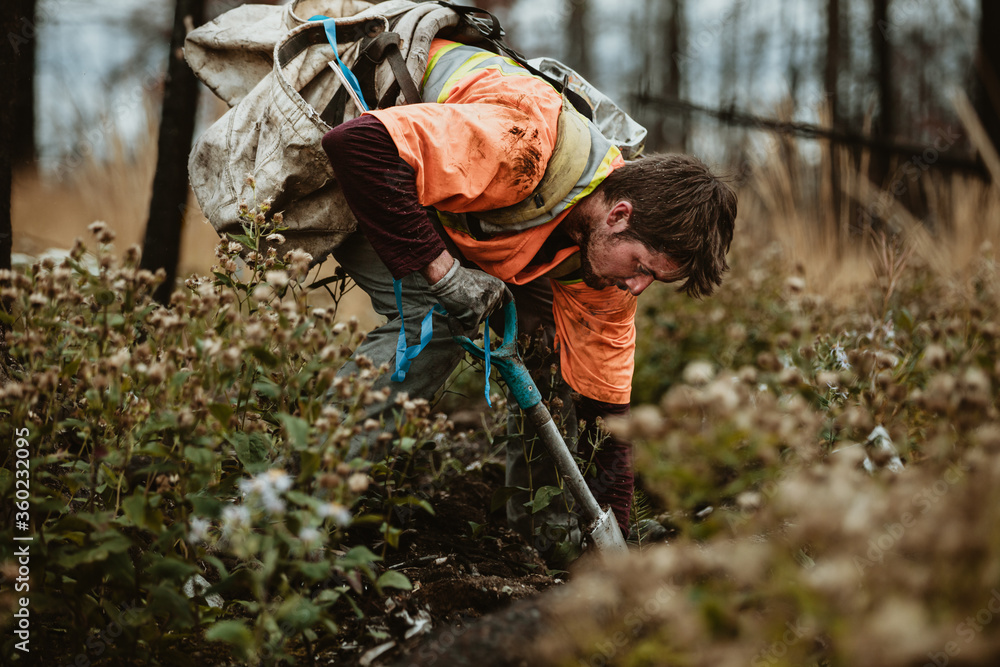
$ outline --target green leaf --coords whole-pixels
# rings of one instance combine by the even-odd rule
[[[209,411],[219,422],[224,428],[228,426],[230,419],[234,412],[233,407],[226,403],[213,403],[209,405]]]
[[[115,302],[115,293],[107,289],[100,289],[94,294],[94,298],[97,304],[104,307],[109,306]]]
[[[312,479],[320,467],[322,460],[321,454],[317,451],[309,449],[305,449],[299,452],[300,462],[300,469],[299,480],[305,482]]]
[[[300,561],[295,564],[297,570],[307,579],[313,582],[317,582],[326,579],[330,574],[332,569],[329,563],[325,561],[315,562]]]
[[[70,569],[82,564],[106,561],[110,555],[127,551],[132,546],[132,542],[124,536],[116,533],[114,536],[91,546],[87,546],[68,554],[60,559],[59,564],[63,567]]]
[[[176,580],[189,578],[193,574],[200,573],[200,569],[190,563],[173,558],[166,558],[158,557],[156,560],[146,571],[154,579],[159,579],[164,580],[171,579]]]
[[[494,493],[492,497],[490,508],[491,513],[495,512],[504,507],[507,503],[519,490],[517,487],[505,486],[497,489]]]
[[[376,586],[379,590],[386,588],[394,588],[402,590],[412,590],[412,584],[406,576],[399,572],[394,570],[388,570],[377,579]]]
[[[331,589],[324,589],[316,596],[315,601],[322,604],[331,604],[337,601],[349,588],[345,586],[341,586]]]
[[[386,543],[394,549],[399,549],[399,538],[402,532],[402,529],[388,525],[384,521],[380,527],[380,530]]]
[[[138,491],[134,494],[126,498],[122,501],[122,507],[127,518],[133,525],[139,528],[157,531],[162,527],[162,513],[152,507],[151,498],[147,498],[142,491]]]
[[[532,514],[536,513],[547,507],[551,503],[552,499],[562,494],[562,489],[554,486],[542,486],[536,491],[533,499],[524,506],[530,507]]]
[[[263,396],[276,401],[282,395],[282,388],[273,382],[267,379],[263,379],[253,384],[252,389]]]
[[[392,506],[398,506],[407,505],[420,507],[433,516],[435,515],[434,509],[428,501],[414,496],[406,496],[404,497],[395,497],[386,501],[386,504]]]
[[[309,424],[305,420],[286,413],[277,413],[276,416],[284,427],[288,438],[294,449],[299,450],[305,450],[308,446],[308,438]]]
[[[264,434],[256,432],[250,434],[240,431],[231,435],[232,443],[236,451],[237,457],[247,470],[251,472],[256,472],[266,466],[271,450],[271,444],[269,438]]]
[[[383,560],[364,546],[355,546],[338,560],[338,564],[345,568],[352,568],[369,565],[374,562]]]
[[[214,519],[219,517],[225,504],[213,496],[209,495],[191,495],[188,498],[192,505],[195,514],[204,517]]]
[[[263,364],[268,367],[272,367],[278,365],[278,359],[276,355],[267,348],[258,345],[248,348],[248,351]]]
[[[314,625],[319,619],[321,611],[310,599],[302,597],[293,597],[283,603],[276,613],[276,620],[280,626],[289,625],[294,631],[302,631]]]
[[[228,287],[233,287],[233,283],[229,275],[217,271],[213,273],[217,280],[222,284]]]
[[[193,373],[190,371],[180,371],[175,374],[171,380],[171,388],[176,391],[182,388],[187,382],[190,377]]]
[[[204,636],[207,641],[218,641],[227,643],[233,646],[235,652],[241,659],[248,656],[247,648],[253,644],[253,636],[250,630],[244,623],[234,620],[224,620],[216,623],[206,630]]]
[[[185,459],[197,468],[208,468],[214,465],[215,452],[210,449],[200,447],[186,446],[183,451]]]

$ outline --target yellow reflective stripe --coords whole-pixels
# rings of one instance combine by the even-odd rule
[[[467,76],[477,69],[492,70],[498,71],[505,76],[522,76],[535,77],[514,60],[486,51],[471,56],[459,66],[455,70],[444,82],[436,100],[439,104],[445,102],[451,89],[463,78]],[[485,65],[481,64],[485,61],[495,59],[500,62]],[[515,68],[515,71],[505,71],[504,64]]]
[[[451,89],[455,84],[479,65],[480,62],[497,57],[496,54],[484,51],[471,56],[458,66],[445,81],[436,101],[440,103],[445,102]]]
[[[588,195],[612,172],[611,165],[614,160],[621,154],[619,149],[615,146],[611,145],[592,177],[589,184],[576,195],[565,208],[568,208],[575,205],[582,199]]]
[[[443,47],[438,50],[428,63],[423,79],[421,83],[421,88],[423,88],[427,81],[433,68],[442,57],[449,52],[455,49],[466,45],[459,43],[453,43]]]

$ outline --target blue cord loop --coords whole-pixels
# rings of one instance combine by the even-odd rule
[[[316,15],[309,18],[309,21],[316,21],[322,23],[328,40],[333,50],[336,62],[353,90],[356,92],[358,100],[363,107],[365,111],[370,111],[364,99],[359,82],[354,74],[343,62],[340,58],[337,47],[336,24],[336,19],[330,18],[323,15]]]
[[[405,323],[402,306],[402,286],[401,281],[394,279],[393,283],[396,303],[400,316],[401,323],[396,352],[396,369],[391,378],[394,382],[402,382],[405,378],[412,361],[420,354],[430,341],[433,335],[433,324],[432,317],[434,312],[445,313],[443,307],[437,304],[427,312],[421,322],[420,337],[419,343],[412,346],[406,346]]]
[[[393,284],[396,303],[400,318],[400,330],[396,350],[396,368],[391,377],[391,381],[400,382],[404,380],[412,362],[424,349],[430,341],[433,335],[433,316],[435,312],[446,314],[445,309],[438,303],[428,311],[421,322],[420,342],[414,345],[407,347],[405,329],[405,322],[402,305],[402,284],[400,280],[394,279]],[[485,332],[485,354],[484,354],[486,381],[484,392],[487,403],[491,408],[489,375],[491,366],[490,361],[490,331],[487,317]]]

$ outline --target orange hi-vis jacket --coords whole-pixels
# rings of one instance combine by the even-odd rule
[[[593,400],[616,404],[629,403],[634,366],[636,297],[613,286],[598,291],[578,280],[555,279],[546,274],[563,275],[556,267],[578,256],[577,246],[563,247],[545,262],[538,263],[538,252],[568,214],[569,210],[624,161],[618,149],[603,140],[593,142],[587,171],[570,194],[551,210],[519,229],[479,237],[459,225],[448,225],[449,214],[472,214],[510,206],[530,197],[541,179],[554,149],[562,97],[550,84],[532,75],[514,61],[477,48],[435,39],[421,90],[425,102],[370,112],[387,128],[403,160],[415,170],[419,204],[439,210],[446,232],[463,254],[486,272],[514,285],[546,277],[552,280],[554,321],[562,375],[572,389]]]

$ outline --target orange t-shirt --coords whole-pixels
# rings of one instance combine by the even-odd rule
[[[386,127],[402,158],[416,173],[416,188],[421,205],[452,213],[467,213],[497,209],[520,202],[535,191],[554,149],[558,116],[562,106],[561,95],[545,81],[529,75],[511,75],[489,68],[477,70],[457,82],[447,93],[443,103],[413,104],[370,112]],[[581,282],[566,284],[553,280],[553,306],[562,375],[574,390],[597,401],[620,404],[629,403],[634,362],[636,298],[614,287],[596,291]],[[445,229],[466,256],[487,272],[507,282],[522,284],[538,278],[579,249],[573,247],[562,250],[547,266],[528,265],[564,218],[568,210],[549,222],[527,230],[477,240],[459,230]],[[430,58],[449,41],[434,40]],[[619,156],[612,165],[615,169],[625,163]]]

